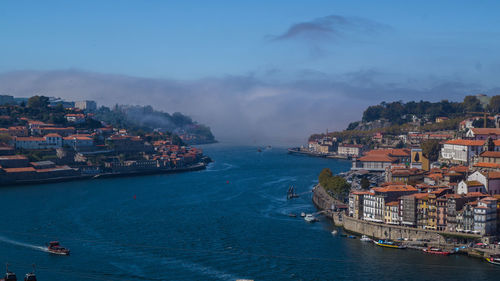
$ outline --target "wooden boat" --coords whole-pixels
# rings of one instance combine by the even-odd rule
[[[451,252],[442,250],[443,249],[433,247],[429,247],[425,249],[422,250],[426,253],[438,255],[444,255],[446,256],[451,254]]]
[[[493,256],[485,258],[487,262],[488,262],[495,265],[500,265],[500,256]]]
[[[374,243],[378,246],[390,248],[399,249],[406,249],[406,246],[392,242],[392,241],[385,240],[381,240],[375,241],[374,239]]]

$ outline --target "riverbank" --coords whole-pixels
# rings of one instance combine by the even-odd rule
[[[365,221],[347,216],[344,212],[336,211],[332,211],[331,207],[342,203],[329,196],[326,192],[320,185],[314,186],[312,200],[315,206],[320,210],[324,211],[324,215],[333,221],[334,225],[342,228],[346,231],[360,236],[365,235],[375,239],[399,241],[404,241],[410,248],[420,250],[428,246],[439,247],[448,250],[452,250],[466,246],[460,251],[470,256],[483,258],[496,254],[500,254],[500,247],[497,245],[490,249],[486,248],[480,249],[467,247],[470,243],[479,242],[483,238],[479,235],[428,230],[395,225],[390,225]]]
[[[182,173],[186,172],[204,170],[209,162],[200,162],[195,164],[184,167],[167,169],[135,170],[125,171],[106,173],[101,173],[93,175],[82,175],[62,177],[57,177],[41,179],[21,179],[8,182],[0,183],[0,187],[6,186],[27,185],[41,184],[56,183],[95,179],[102,178],[125,177],[130,177],[150,175],[159,174],[167,174]]]
[[[289,154],[294,154],[307,156],[324,158],[337,159],[342,159],[346,160],[350,159],[350,157],[336,154],[337,153],[320,153],[311,151],[304,149],[299,148],[301,147],[296,147],[294,148],[288,148],[287,150]]]

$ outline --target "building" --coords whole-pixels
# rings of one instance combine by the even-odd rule
[[[338,154],[343,156],[350,157],[359,157],[361,154],[363,150],[363,146],[362,145],[350,144],[340,144],[338,147]]]
[[[353,159],[353,163],[352,170],[363,170],[383,172],[389,167],[393,164],[397,163],[398,161],[396,158],[381,154],[382,155],[371,154],[373,155],[366,155],[357,159]]]
[[[349,216],[353,217],[357,219],[363,219],[363,206],[364,196],[370,193],[367,191],[357,191],[355,192],[351,192],[349,196]]]
[[[22,155],[3,155],[5,156],[0,156],[0,167],[5,168],[14,168],[23,167],[28,165],[28,158]]]
[[[363,210],[363,219],[368,221],[379,222],[385,222],[385,202],[397,201],[399,197],[406,195],[412,194],[417,192],[418,190],[412,186],[408,185],[389,185],[389,186],[373,188],[369,194],[364,195]]]
[[[423,155],[422,149],[418,148],[412,148],[411,151],[411,162],[410,167],[413,168],[420,169],[425,171],[429,171],[430,169],[430,162],[428,158]]]
[[[80,113],[81,114],[67,114],[65,115],[65,119],[69,122],[78,124],[80,123],[84,123],[86,118],[85,115]]]
[[[387,224],[399,225],[400,221],[399,214],[399,200],[395,201],[392,201],[385,204],[385,213],[384,222]]]
[[[480,192],[485,193],[486,189],[484,184],[478,181],[474,180],[470,180],[464,181],[462,179],[462,181],[458,183],[456,194],[465,194],[473,192]]]
[[[400,221],[401,225],[412,227],[416,227],[417,220],[416,207],[416,201],[415,194],[410,195],[400,196],[399,213]]]
[[[471,164],[475,156],[480,154],[483,150],[484,140],[472,140],[456,139],[447,141],[443,145],[440,155],[442,161],[452,163],[454,164],[467,165]]]
[[[73,149],[78,150],[78,148],[86,148],[94,146],[94,142],[93,138],[88,135],[69,135],[71,136],[64,137],[63,140],[63,145],[66,146],[72,147]]]
[[[447,200],[446,196],[442,196],[438,198],[437,198],[436,202],[437,208],[437,212],[436,217],[437,221],[436,222],[436,226],[438,231],[446,231],[447,221]]]
[[[15,137],[15,145],[16,149],[26,149],[30,150],[31,149],[35,150],[42,149],[56,149],[62,147],[63,143],[62,140],[63,140],[61,136],[57,134],[48,134],[43,137]]]
[[[483,235],[491,235],[496,234],[497,222],[497,199],[492,197],[486,197],[479,200],[475,209],[474,207],[474,232]]]
[[[474,140],[485,140],[489,138],[489,137],[495,140],[499,139],[500,133],[500,128],[471,128],[467,131],[466,136],[466,138]]]
[[[428,225],[429,214],[428,201],[429,196],[428,193],[419,193],[414,195],[416,200],[416,212],[417,216],[416,219],[416,224],[417,228],[419,228],[426,229]]]
[[[387,169],[386,175],[386,179],[388,182],[392,182],[410,184],[420,182],[424,180],[424,177],[425,171],[415,168],[404,168],[396,167],[391,169]]]
[[[465,196],[457,194],[446,194],[445,197],[447,201],[446,204],[447,211],[446,212],[446,230],[450,232],[454,232],[459,230],[457,230],[458,225],[457,218],[459,211],[463,209],[463,207],[467,201],[467,199]],[[463,215],[462,213],[459,215]]]
[[[79,101],[75,102],[75,108],[77,108],[86,111],[94,111],[97,109],[97,105],[95,101],[87,100],[83,101]]]

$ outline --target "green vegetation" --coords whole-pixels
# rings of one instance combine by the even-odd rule
[[[346,197],[349,192],[351,187],[349,183],[342,177],[333,175],[330,169],[326,168],[321,171],[321,172],[318,178],[321,186],[331,195],[335,198],[342,200]]]
[[[362,119],[365,122],[374,121],[380,119],[385,119],[389,120],[394,124],[402,124],[411,121],[410,118],[412,114],[419,118],[428,118],[429,120],[433,120],[437,117],[447,117],[452,118],[461,117],[468,113],[482,111],[483,107],[477,97],[473,96],[466,96],[463,102],[450,102],[447,100],[443,100],[439,102],[434,102],[423,101],[417,102],[413,101],[405,103],[401,101],[392,102],[390,103],[382,102],[380,105],[370,106],[364,111]],[[500,99],[496,96],[491,99],[489,107],[500,112]]]

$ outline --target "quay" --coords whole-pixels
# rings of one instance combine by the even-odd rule
[[[341,227],[347,232],[355,234],[359,236],[365,235],[375,239],[402,241],[407,244],[409,249],[421,250],[429,246],[434,247],[439,247],[448,250],[460,249],[458,253],[465,254],[471,257],[484,258],[500,254],[500,245],[492,245],[488,248],[473,248],[467,246],[473,243],[480,242],[482,237],[476,234],[458,233],[415,228],[397,225],[390,225],[362,220],[347,216],[343,210],[346,205],[332,197],[319,184],[314,187],[312,200],[317,209],[323,211],[324,216],[331,220],[335,226]],[[459,242],[450,242],[454,240]]]

